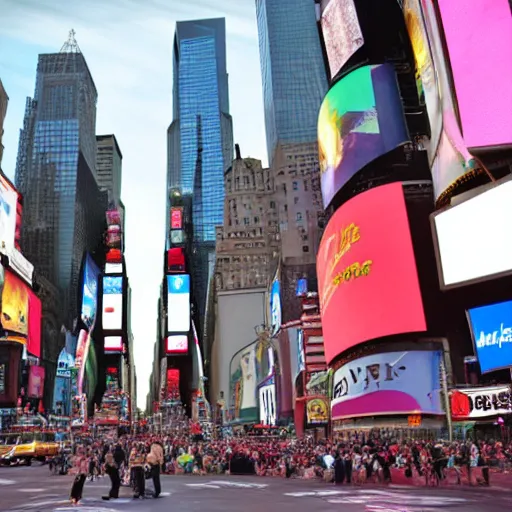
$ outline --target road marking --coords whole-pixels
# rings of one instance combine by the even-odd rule
[[[12,485],[17,483],[16,481],[5,479],[0,479],[0,485]]]
[[[268,484],[247,483],[243,483],[230,481],[224,481],[220,480],[218,481],[213,481],[205,483],[195,483],[185,484],[186,486],[196,488],[201,488],[216,489],[227,488],[262,489],[268,487]]]
[[[43,488],[27,488],[23,489],[18,489],[18,492],[29,493],[38,493],[43,492],[47,489]]]
[[[351,494],[351,491],[337,490],[328,491],[324,491],[320,490],[321,491],[308,491],[300,492],[284,493],[285,496],[297,497],[301,497],[328,496],[340,495]]]

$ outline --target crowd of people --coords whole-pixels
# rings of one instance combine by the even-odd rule
[[[234,436],[222,439],[205,440],[189,431],[156,435],[152,434],[126,435],[116,440],[83,440],[74,447],[73,464],[76,475],[71,494],[74,503],[80,501],[86,480],[106,475],[111,479],[111,491],[104,499],[118,498],[121,485],[131,486],[134,498],[158,497],[161,491],[160,474],[246,474],[290,478],[319,478],[334,484],[361,484],[367,481],[383,483],[391,483],[393,471],[401,470],[407,478],[426,477],[426,483],[440,483],[451,469],[459,482],[464,471],[471,481],[472,470],[479,484],[489,485],[489,467],[505,471],[512,460],[512,443],[508,445],[496,441],[436,442],[401,440],[368,434],[329,440],[315,440],[311,437],[302,439],[262,436]],[[153,491],[146,492],[146,480],[153,480]]]

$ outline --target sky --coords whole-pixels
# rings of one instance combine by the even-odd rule
[[[78,44],[87,62],[98,91],[96,134],[115,134],[123,154],[122,199],[126,207],[126,258],[128,275],[132,289],[132,327],[135,343],[134,349],[138,382],[138,406],[144,408],[148,390],[156,332],[157,303],[161,281],[165,231],[166,131],[172,119],[172,46],[176,21],[218,17],[225,17],[227,26],[227,54],[230,91],[230,105],[234,126],[234,140],[241,145],[242,156],[258,158],[267,163],[260,66],[255,8],[254,0],[0,0],[0,77],[10,98],[3,141],[5,147],[2,168],[10,178],[14,178],[19,132],[22,126],[26,98],[34,94],[37,59],[38,54],[59,52],[71,29],[75,30]]]

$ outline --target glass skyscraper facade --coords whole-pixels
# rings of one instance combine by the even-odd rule
[[[168,170],[167,197],[171,189],[179,189],[183,195],[192,195],[194,199],[193,212],[193,237],[196,242],[215,242],[215,226],[223,224],[224,190],[224,173],[231,164],[233,156],[233,143],[232,122],[229,111],[228,77],[226,67],[226,39],[224,19],[209,19],[177,23],[174,44],[173,122],[168,131]],[[169,231],[169,215],[167,215],[167,238]],[[169,196],[167,202],[169,212]]]
[[[315,0],[256,0],[256,6],[259,40],[268,157],[271,163],[278,142],[282,144],[311,142],[317,140],[317,124],[319,108],[328,88],[328,83],[316,19]]]
[[[70,322],[76,314],[77,288],[82,257],[85,250],[91,250],[101,239],[102,224],[99,215],[102,207],[102,199],[94,178],[96,159],[96,139],[95,130],[97,91],[83,55],[78,52],[63,52],[39,55],[34,99],[27,99],[24,123],[20,136],[16,173],[16,185],[24,198],[24,215],[22,231],[22,245],[24,253],[34,264],[38,272],[59,288],[62,294],[64,320]]]

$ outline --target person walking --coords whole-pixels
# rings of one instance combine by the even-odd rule
[[[76,469],[76,474],[71,490],[70,495],[70,499],[71,503],[77,505],[82,498],[83,490],[84,485],[86,480],[89,469],[89,459],[86,454],[83,448],[78,448],[77,453],[74,459],[74,465]]]
[[[150,447],[150,451],[145,461],[149,464],[151,477],[153,481],[154,491],[153,497],[157,499],[161,492],[160,471],[162,466],[164,462],[164,456],[163,447],[157,442],[153,442]]]
[[[118,466],[116,462],[113,454],[110,449],[104,456],[105,460],[104,467],[105,473],[110,477],[111,483],[111,489],[108,496],[103,497],[104,500],[115,499],[119,498],[119,493],[121,482]]]

